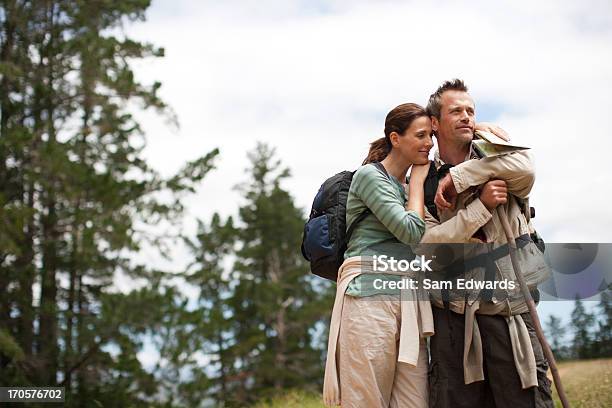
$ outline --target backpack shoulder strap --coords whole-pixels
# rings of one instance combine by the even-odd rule
[[[373,162],[372,164],[380,171],[390,180],[390,177],[385,167],[379,162]]]
[[[370,208],[366,208],[363,212],[359,214],[357,218],[353,221],[347,230],[345,237],[345,238],[347,245],[349,241],[351,236],[357,225],[358,224],[366,218],[371,212]]]
[[[439,180],[435,163],[431,161],[428,173],[426,179],[424,183],[424,197],[425,205],[429,213],[437,219],[439,219],[437,208],[434,202],[435,196],[437,189]]]

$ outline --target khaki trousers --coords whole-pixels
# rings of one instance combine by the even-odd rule
[[[378,295],[362,298],[345,296],[341,320],[337,352],[342,407],[387,408],[424,408],[428,407],[428,353],[425,339],[420,339],[420,348],[417,366],[398,362],[398,356],[401,315],[399,298],[389,295]]]

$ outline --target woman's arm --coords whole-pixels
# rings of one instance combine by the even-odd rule
[[[372,212],[383,225],[401,242],[407,244],[414,244],[420,240],[425,230],[425,224],[423,218],[419,215],[417,211],[406,211],[402,202],[398,198],[391,183],[384,174],[371,165],[366,165],[359,169],[355,175],[351,187],[355,194]],[[421,195],[421,205],[423,199]]]
[[[425,165],[413,165],[410,176],[408,201],[406,205],[406,210],[411,210],[416,212],[421,219],[425,219],[424,212],[424,190],[423,185],[428,173],[429,167],[429,163]]]

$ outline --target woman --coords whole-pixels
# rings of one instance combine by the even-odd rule
[[[429,168],[428,153],[433,145],[431,123],[426,111],[419,105],[408,103],[395,108],[386,116],[384,137],[372,143],[366,163],[354,175],[347,201],[347,226],[368,208],[372,212],[355,227],[348,243],[344,262],[339,271],[337,291],[330,330],[324,387],[325,404],[347,407],[427,407],[427,371],[428,357],[424,337],[434,333],[429,300],[417,301],[416,290],[404,290],[401,296],[414,301],[401,301],[396,292],[377,291],[371,283],[376,276],[385,280],[398,280],[398,275],[381,275],[374,270],[374,256],[392,256],[399,246],[418,243],[425,230],[423,184]],[[407,172],[411,167],[410,184],[405,184]],[[379,160],[384,169],[370,162]],[[403,246],[404,257],[410,250]]]

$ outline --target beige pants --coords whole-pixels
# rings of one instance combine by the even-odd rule
[[[428,404],[428,357],[426,341],[421,339],[417,367],[397,361],[398,355],[401,312],[399,299],[388,295],[377,295],[370,297],[357,298],[350,296],[345,296],[341,320],[337,353],[342,407],[386,408],[390,407],[413,408],[426,408]]]

